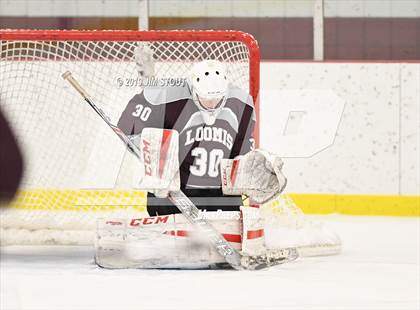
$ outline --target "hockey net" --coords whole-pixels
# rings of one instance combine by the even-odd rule
[[[86,87],[103,110],[115,124],[128,101],[146,85],[179,85],[188,75],[192,64],[205,59],[216,59],[224,62],[227,66],[229,82],[249,92],[257,103],[259,76],[259,51],[255,40],[246,33],[231,31],[152,31],[142,32],[120,31],[0,31],[0,96],[1,108],[9,119],[24,152],[25,172],[20,191],[11,206],[1,209],[1,244],[29,243],[88,244],[92,242],[92,235],[97,217],[124,217],[145,215],[145,192],[132,190],[133,178],[139,166],[111,130],[82,101],[80,97],[60,76],[68,70]],[[154,67],[153,78],[141,79],[138,57],[141,50],[145,48],[151,52]]]
[[[10,121],[24,152],[25,172],[20,191],[10,206],[0,209],[0,245],[17,244],[93,244],[95,227],[98,218],[121,218],[146,216],[146,192],[132,190],[135,176],[139,165],[105,123],[83,103],[80,97],[60,76],[68,70],[87,88],[95,100],[115,124],[128,101],[146,85],[175,85],[187,77],[192,64],[205,59],[218,59],[227,65],[229,81],[253,95],[258,117],[259,67],[259,51],[256,41],[248,34],[232,31],[154,31],[142,32],[108,31],[0,31],[0,106]],[[288,225],[299,227],[304,224],[303,215],[289,197],[284,195],[262,209],[270,224],[285,220]],[[151,51],[154,66],[153,81],[139,78],[138,51],[145,47]],[[258,126],[255,135],[258,143]]]

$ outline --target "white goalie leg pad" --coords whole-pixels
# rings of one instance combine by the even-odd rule
[[[261,216],[260,209],[255,207],[241,206],[242,228],[242,253],[250,256],[259,255],[263,254],[266,250],[265,245],[265,239],[264,222]]]
[[[178,132],[174,130],[161,129],[155,128],[144,128],[141,135],[140,142],[140,147],[144,169],[144,173],[142,179],[139,184],[139,188],[153,193],[159,197],[167,197],[170,190],[171,191],[178,191],[180,187],[179,164],[178,156],[179,154],[179,143]]]
[[[182,214],[170,215],[123,220],[118,219],[101,221],[98,226],[96,245],[96,261],[99,266],[110,268],[206,268],[226,263],[225,259],[219,254],[205,237],[199,232],[195,231],[193,226],[189,224]],[[240,212],[201,212],[202,216],[208,219],[213,226],[222,233],[226,240],[230,242],[236,250],[241,250],[242,228],[240,221]]]

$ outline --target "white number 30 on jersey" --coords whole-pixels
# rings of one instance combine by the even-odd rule
[[[190,171],[193,175],[198,176],[203,176],[207,173],[211,177],[217,177],[219,174],[219,168],[221,160],[224,155],[223,150],[219,149],[213,149],[208,152],[205,148],[197,147],[192,150],[191,154],[195,157],[194,165],[190,167]]]
[[[143,121],[147,121],[151,113],[151,108],[149,107],[143,107],[143,105],[139,104],[135,106],[136,110],[132,113],[132,116],[137,117],[138,117]]]

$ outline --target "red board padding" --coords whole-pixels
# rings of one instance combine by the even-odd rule
[[[23,172],[23,161],[20,150],[10,127],[7,122],[5,117],[0,110],[0,202],[8,201],[13,198],[19,185]]]

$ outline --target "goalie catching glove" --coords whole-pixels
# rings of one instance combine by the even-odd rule
[[[235,159],[221,159],[221,168],[222,188],[224,195],[238,195],[243,194],[248,196],[257,203],[262,204],[267,202],[282,192],[286,185],[287,181],[281,171],[283,163],[279,156],[263,150],[258,149],[250,152],[245,155]]]

